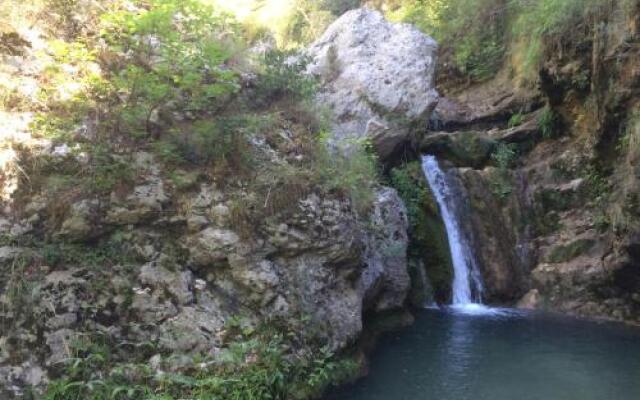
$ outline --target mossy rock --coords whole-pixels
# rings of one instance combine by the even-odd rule
[[[561,263],[569,261],[587,252],[595,245],[595,241],[591,239],[578,239],[566,245],[561,245],[554,248],[547,257],[547,261],[551,263]]]
[[[572,191],[562,191],[555,189],[544,189],[535,194],[536,201],[546,212],[551,211],[565,211],[571,208],[576,199],[576,193]]]
[[[435,199],[428,186],[420,162],[412,162],[391,171],[391,185],[397,190],[407,207],[410,226],[410,242],[408,252],[409,257],[415,264],[424,266],[427,279],[432,288],[432,297],[438,302],[447,302],[451,294],[451,283],[453,276],[453,271],[446,231]],[[413,278],[418,275],[418,271],[413,271]],[[417,284],[414,278],[413,285]]]
[[[428,153],[438,155],[442,158],[448,160],[457,166],[462,167],[470,167],[478,169],[488,164],[491,160],[491,155],[494,151],[496,146],[496,142],[488,138],[479,132],[471,131],[466,132],[450,133],[440,133],[426,136],[421,145],[422,150]]]

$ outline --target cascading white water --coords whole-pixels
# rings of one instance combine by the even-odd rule
[[[452,286],[452,305],[458,306],[481,304],[482,284],[472,250],[459,222],[461,216],[457,214],[457,208],[460,201],[450,183],[447,175],[440,167],[437,160],[434,156],[427,155],[422,157],[422,167],[430,187],[436,199],[446,228],[454,272],[454,278]]]

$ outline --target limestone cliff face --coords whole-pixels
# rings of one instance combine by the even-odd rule
[[[521,307],[545,309],[586,316],[636,322],[640,321],[640,273],[637,255],[638,226],[634,203],[638,192],[637,159],[632,145],[637,131],[637,115],[639,92],[637,63],[640,54],[634,44],[638,41],[637,12],[629,17],[617,12],[608,17],[609,30],[584,37],[581,44],[566,44],[564,53],[548,52],[544,66],[540,72],[540,87],[534,90],[517,88],[505,74],[483,84],[444,94],[432,120],[432,130],[422,142],[422,149],[451,161],[465,187],[470,206],[470,223],[467,229],[473,230],[490,302],[518,302]],[[510,145],[516,154],[505,169],[489,157],[502,145]],[[517,124],[509,123],[513,115],[518,115]]]
[[[150,343],[157,347],[148,364],[155,368],[169,358],[176,371],[187,367],[200,353],[214,357],[221,351],[226,324],[240,316],[249,327],[269,320],[304,321],[304,333],[322,341],[333,352],[346,350],[360,339],[363,331],[363,315],[402,310],[410,288],[407,260],[408,225],[405,207],[393,188],[377,187],[369,215],[358,215],[347,197],[295,182],[261,193],[230,178],[223,182],[197,167],[179,176],[163,169],[155,154],[138,149],[115,156],[135,172],[132,182],[119,184],[109,193],[76,190],[63,197],[53,196],[46,186],[37,187],[17,178],[18,169],[3,170],[0,226],[2,230],[0,255],[0,396],[12,396],[29,385],[40,389],[70,355],[70,344],[81,338],[101,335],[113,342],[135,347]],[[333,111],[333,122],[337,130],[348,117],[357,129],[378,124],[384,128],[377,137],[383,141],[397,133],[387,126],[390,117],[420,122],[436,104],[433,77],[435,42],[410,27],[388,24],[379,14],[362,10],[347,14],[313,48],[320,64],[335,50],[339,66],[332,80],[325,74],[324,94],[319,100]],[[291,154],[299,140],[290,123],[252,139],[250,152],[261,168],[293,166],[302,156]],[[81,168],[87,161],[83,154],[46,142],[32,142],[21,160],[45,160],[53,176],[59,169]],[[392,56],[401,42],[411,59]],[[27,123],[14,128],[28,138]],[[356,79],[360,70],[368,72],[364,79]],[[335,104],[338,97],[351,105]],[[402,77],[413,77],[408,83]]]
[[[135,160],[141,173],[139,182],[126,197],[74,199],[58,222],[52,221],[47,210],[50,206],[35,194],[28,202],[25,213],[13,218],[7,214],[0,220],[11,243],[0,248],[2,271],[2,309],[0,385],[5,388],[44,384],[48,372],[70,356],[68,344],[84,336],[99,332],[119,343],[158,343],[158,352],[188,357],[203,353],[214,355],[221,345],[226,321],[241,315],[249,324],[272,318],[295,320],[306,317],[309,332],[318,333],[334,352],[355,344],[363,330],[363,313],[399,310],[404,306],[410,283],[406,266],[407,226],[406,211],[394,190],[382,188],[376,195],[371,220],[366,224],[356,219],[347,200],[310,193],[285,212],[277,212],[264,223],[256,222],[250,237],[242,236],[233,213],[234,205],[229,193],[211,183],[202,183],[195,192],[178,193],[162,179],[153,158],[147,153],[136,153]],[[41,248],[36,238],[46,224],[52,224],[52,237],[65,237],[66,246]],[[93,254],[104,239],[108,241],[115,254]],[[69,258],[56,252],[79,252],[77,261],[57,261]]]

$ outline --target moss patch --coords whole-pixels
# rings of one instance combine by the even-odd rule
[[[558,211],[565,211],[571,208],[571,207],[574,202],[575,193],[571,191],[562,191],[555,189],[546,189],[540,191],[535,194],[536,202],[541,205],[545,212]]]
[[[491,155],[495,149],[496,145],[495,141],[487,138],[478,132],[472,131],[467,131],[454,134],[450,134],[437,138],[427,138],[423,147],[425,151],[437,154],[459,166],[469,166],[475,168],[480,168],[488,163],[491,159]]]
[[[595,243],[592,239],[579,239],[566,245],[561,245],[554,248],[551,252],[547,258],[547,261],[551,263],[562,263],[573,259],[585,253],[593,247]]]

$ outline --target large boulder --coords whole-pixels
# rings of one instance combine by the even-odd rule
[[[317,99],[319,104],[329,107],[333,113],[333,130],[337,139],[369,137],[372,141],[383,161],[396,153],[408,142],[413,126],[426,123],[438,101],[438,94],[434,87],[437,46],[435,41],[410,25],[389,23],[379,12],[363,8],[348,12],[332,24],[320,39],[310,46],[307,53],[311,60],[308,71],[322,80],[322,88]]]

